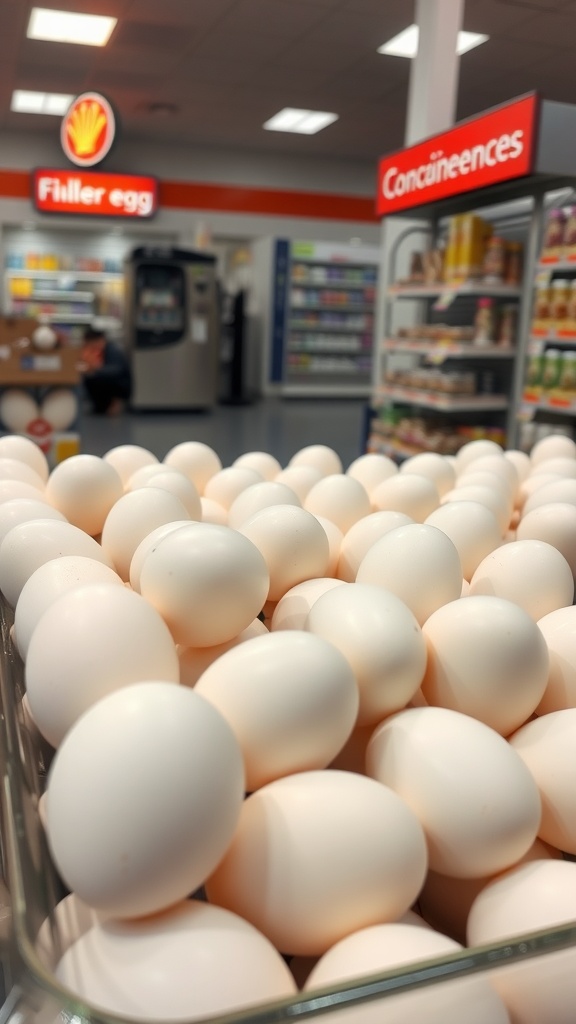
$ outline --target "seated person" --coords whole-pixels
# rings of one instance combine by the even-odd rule
[[[129,362],[121,346],[107,339],[103,331],[99,328],[90,326],[86,328],[79,368],[83,375],[84,388],[92,404],[93,411],[98,414],[106,413],[112,415],[122,411],[131,394],[131,376]]]

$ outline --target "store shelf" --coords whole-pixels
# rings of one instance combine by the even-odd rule
[[[543,394],[531,396],[524,394],[521,401],[517,414],[517,419],[531,419],[539,411],[545,411],[552,412],[558,415],[572,417],[576,417],[576,396],[550,393],[552,394],[547,395]]]
[[[576,345],[576,330],[566,330],[558,332],[552,331],[532,332],[529,340],[531,345],[553,344],[555,346],[569,345],[573,346]]]
[[[576,272],[576,257],[573,259],[556,259],[552,258],[539,261],[536,266],[536,272],[539,273],[549,271],[571,271]]]
[[[5,272],[6,278],[27,279],[61,279],[83,281],[100,281],[119,280],[123,278],[122,272],[102,271],[87,271],[70,269],[46,270],[29,270],[24,268],[20,269],[9,268]]]
[[[321,281],[310,279],[303,279],[291,277],[291,285],[295,287],[310,288],[328,290],[342,290],[351,289],[356,290],[375,289],[375,283],[371,282],[358,281],[330,280]]]
[[[472,343],[459,345],[433,343],[422,341],[413,341],[390,339],[385,339],[382,344],[383,350],[387,352],[410,353],[425,355],[433,357],[434,361],[443,361],[449,359],[460,359],[465,358],[476,359],[514,359],[516,354],[514,349],[502,347],[493,343],[485,346],[476,346]]]
[[[439,284],[428,286],[406,285],[393,285],[388,288],[387,293],[390,298],[404,298],[409,299],[441,297],[446,298],[452,296],[470,296],[504,298],[520,298],[521,291],[519,287],[485,284],[477,282],[471,282],[458,285]]]
[[[353,384],[338,384],[334,385],[324,384],[314,382],[313,395],[320,398],[324,397],[329,398],[366,398],[370,393],[370,384],[368,381],[365,385]],[[309,397],[312,391],[311,387],[292,383],[288,376],[281,393],[285,397]]]
[[[70,301],[90,303],[94,301],[94,293],[85,291],[78,291],[63,289],[43,289],[35,291],[25,298],[29,301]],[[11,296],[14,298],[24,298],[19,296]]]
[[[347,355],[363,355],[370,356],[370,350],[365,348],[359,343],[348,346],[343,346],[336,344],[314,343],[302,344],[289,341],[287,348],[288,353],[306,354]]]
[[[373,304],[362,303],[354,304],[330,303],[315,304],[311,303],[293,303],[291,307],[292,310],[308,309],[322,311],[326,310],[331,312],[335,311],[348,312],[372,312],[374,307]]]
[[[371,335],[372,331],[372,325],[364,326],[334,325],[321,321],[310,323],[306,323],[295,321],[289,321],[288,328],[290,332],[323,332],[333,334],[346,334],[351,335],[364,334]]]
[[[446,412],[462,412],[506,410],[509,400],[507,395],[502,394],[486,395],[488,394],[454,396],[443,393],[396,386],[383,386],[374,391],[373,402],[377,406],[390,401],[399,403],[403,403]]]

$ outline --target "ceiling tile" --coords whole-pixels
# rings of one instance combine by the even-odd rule
[[[515,40],[526,42],[536,45],[552,46],[559,48],[565,48],[573,50],[576,36],[576,8],[570,14],[550,13],[536,17],[518,25],[514,32]]]
[[[220,22],[223,31],[255,31],[264,36],[279,35],[286,41],[300,37],[309,30],[332,16],[326,9],[315,5],[305,4],[294,5],[290,0],[238,0]]]

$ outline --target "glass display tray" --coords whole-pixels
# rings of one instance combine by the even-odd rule
[[[22,663],[11,641],[12,613],[0,596],[0,759],[2,778],[0,838],[4,887],[0,879],[0,963],[3,971],[4,1001],[0,1009],[0,1024],[24,1024],[58,1022],[69,1024],[119,1024],[122,1018],[105,1013],[81,1002],[60,984],[38,955],[36,941],[41,925],[44,950],[49,943],[51,959],[57,963],[60,940],[53,910],[66,893],[50,858],[38,811],[52,750],[40,742],[28,726],[21,702],[25,691]],[[470,949],[439,959],[426,961],[331,988],[319,990],[273,1004],[261,1004],[239,1012],[204,1018],[218,1024],[268,1024],[320,1017],[339,1009],[336,1020],[354,1024],[360,1003],[379,1002],[377,1019],[386,1024],[386,1000],[393,995],[402,1000],[424,986],[446,985],[453,979],[479,974],[514,963],[541,958],[576,946],[576,921],[571,925],[516,938],[501,945]],[[418,1024],[427,1024],[426,1015],[418,1014]]]

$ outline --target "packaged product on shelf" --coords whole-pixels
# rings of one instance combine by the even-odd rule
[[[424,254],[420,251],[412,251],[410,258],[409,275],[409,282],[412,284],[424,284]]]
[[[545,351],[542,370],[542,387],[546,390],[551,390],[557,387],[559,382],[562,370],[562,352],[558,349],[549,348]]]
[[[566,327],[571,331],[576,332],[576,278],[574,278],[571,283],[568,303],[568,307]]]
[[[551,316],[551,305],[552,289],[547,281],[539,281],[536,286],[533,314],[533,329],[540,330],[548,330],[550,326]]]
[[[559,375],[558,388],[565,392],[572,394],[576,393],[576,351],[565,351]]]
[[[474,333],[473,344],[480,346],[485,346],[493,343],[496,335],[496,316],[494,299],[490,297],[483,297],[478,299],[474,324]]]
[[[572,206],[567,209],[566,214],[566,218],[564,227],[563,250],[563,257],[568,260],[576,260],[576,207]]]
[[[553,279],[552,284],[551,307],[551,320],[556,329],[563,326],[568,316],[571,293],[571,283],[569,279]]]
[[[540,388],[542,384],[543,371],[544,365],[544,352],[537,351],[530,354],[528,360],[526,368],[526,386],[531,389],[534,388]]]
[[[500,346],[508,348],[513,346],[516,342],[517,322],[517,308],[516,304],[508,304],[502,308],[499,320],[497,335],[497,342]]]
[[[565,219],[564,211],[559,208],[557,209],[551,209],[548,213],[545,226],[541,257],[542,262],[559,260],[563,253],[564,241]]]
[[[463,282],[476,280],[482,276],[486,245],[492,231],[491,226],[481,218],[474,214],[466,214],[461,217],[458,246],[456,279]]]
[[[434,285],[440,283],[444,280],[444,260],[445,254],[443,249],[439,248],[434,248],[423,253],[424,284],[429,285]]]
[[[513,287],[517,287],[521,286],[523,267],[523,245],[519,242],[506,242],[504,283],[508,286]]]
[[[482,272],[482,276],[485,283],[494,284],[501,284],[504,282],[506,258],[506,243],[503,237],[493,235],[488,241],[485,250]]]
[[[458,266],[461,232],[461,223],[464,215],[457,215],[449,218],[448,229],[448,235],[444,261],[444,279],[447,284],[452,284],[456,282],[458,273]]]

